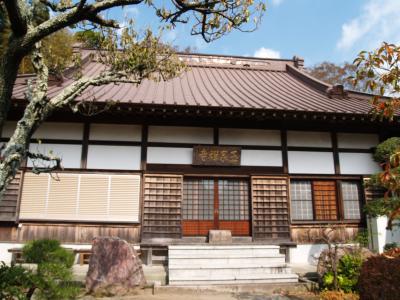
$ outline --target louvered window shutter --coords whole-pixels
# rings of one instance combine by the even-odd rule
[[[100,221],[123,222],[139,222],[140,175],[119,175],[97,174],[80,174],[60,173],[55,179],[48,174],[42,174],[38,175],[31,173],[26,173],[24,180],[23,189],[21,199],[20,220],[26,220],[30,219],[59,220]]]

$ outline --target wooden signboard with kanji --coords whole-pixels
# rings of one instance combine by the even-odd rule
[[[241,147],[209,146],[194,146],[193,151],[193,165],[204,166],[240,166],[241,156]]]

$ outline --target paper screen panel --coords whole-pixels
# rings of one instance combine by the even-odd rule
[[[20,212],[19,219],[39,219],[45,217],[46,203],[47,194],[49,177],[48,174],[42,174],[38,175],[31,173],[26,173],[24,177],[23,187],[22,191],[20,208]]]
[[[77,201],[78,181],[78,176],[75,174],[59,174],[57,180],[52,178],[50,182],[50,187],[48,195],[48,206],[47,211],[46,218],[51,219],[59,219],[68,220],[76,218]]]
[[[81,176],[80,187],[80,194],[78,206],[78,213],[83,220],[107,220],[108,198],[109,176],[103,175],[92,175],[86,174]]]

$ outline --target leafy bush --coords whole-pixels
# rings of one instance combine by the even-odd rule
[[[398,137],[392,137],[381,143],[377,146],[375,152],[373,156],[375,161],[379,163],[382,163],[388,161],[390,157],[396,150],[400,149],[400,138]]]
[[[338,265],[337,273],[338,285],[339,289],[345,292],[345,293],[349,293],[357,290],[358,280],[362,263],[361,255],[356,255],[346,254],[339,260]],[[323,277],[323,287],[330,290],[334,289],[334,274],[332,270],[328,270]]]
[[[40,299],[70,299],[75,297],[78,291],[76,285],[72,283],[72,267],[74,260],[74,254],[66,249],[62,248],[59,241],[44,239],[33,241],[24,246],[22,254],[26,262],[37,264],[37,270],[35,274],[35,279],[36,289],[35,298]]]
[[[9,266],[2,262],[0,266],[0,299],[10,300],[15,299],[21,300],[29,298],[29,294],[33,292],[35,284],[35,279],[34,274],[30,271],[20,266],[14,265]]]
[[[397,248],[398,246],[396,242],[392,242],[394,243],[388,243],[384,245],[384,251],[387,251]]]
[[[364,300],[373,300],[377,299],[384,300],[395,300],[399,299],[400,291],[400,256],[389,258],[383,255],[370,258],[362,265],[359,281],[360,298]]]

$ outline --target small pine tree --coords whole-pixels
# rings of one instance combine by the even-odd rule
[[[72,282],[72,267],[74,260],[74,254],[70,251],[61,247],[60,243],[56,240],[44,239],[33,241],[25,245],[23,249],[23,256],[26,262],[38,264],[35,275],[35,284],[36,288],[35,295],[35,299],[44,299],[48,300],[53,299],[70,299],[75,297],[80,289]]]

